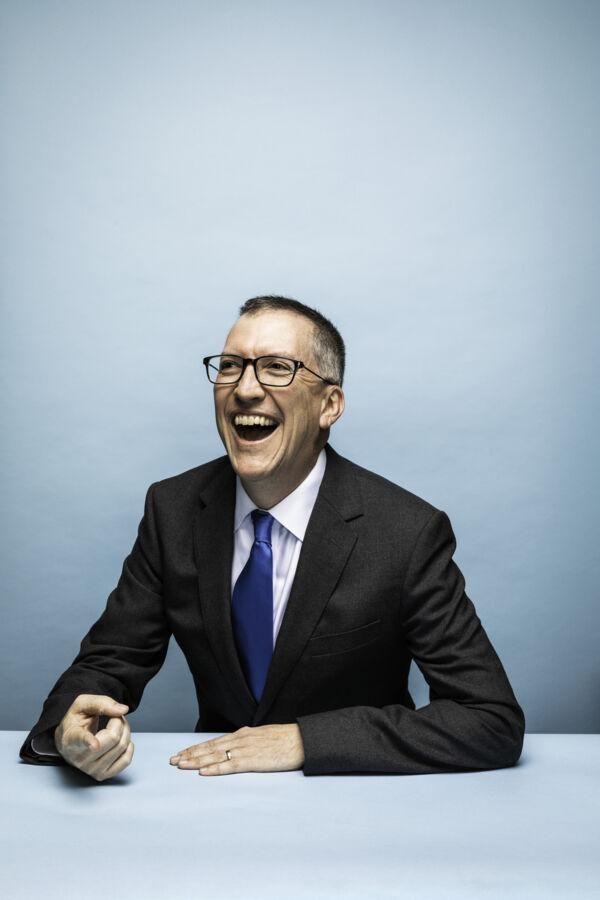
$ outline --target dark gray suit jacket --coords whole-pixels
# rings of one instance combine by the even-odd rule
[[[136,709],[147,682],[162,666],[171,634],[178,641],[194,678],[200,713],[196,731],[228,732],[245,725],[299,722],[305,749],[304,774],[355,772],[424,773],[497,768],[515,764],[521,753],[525,721],[500,662],[464,590],[464,578],[452,558],[456,543],[448,517],[420,498],[341,457],[328,444],[326,470],[305,537],[291,594],[279,633],[263,696],[257,705],[246,683],[235,647],[230,617],[235,475],[226,456],[149,487],[138,536],[104,612],[81,643],[80,653],[49,694],[40,719],[21,748],[22,758],[34,762],[52,762],[33,751],[30,738],[56,726],[78,693],[106,694]],[[408,671],[413,658],[430,686],[430,704],[416,711],[407,688]]]

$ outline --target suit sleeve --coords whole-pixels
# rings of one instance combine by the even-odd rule
[[[164,662],[171,633],[164,610],[162,592],[160,544],[155,521],[153,487],[147,493],[144,513],[132,551],[125,561],[118,584],[110,595],[104,612],[82,641],[79,653],[69,668],[61,675],[44,704],[41,716],[22,746],[20,754],[25,761],[42,764],[62,764],[62,757],[50,754],[53,731],[79,693],[107,695],[129,706],[131,712],[137,707],[147,682],[156,674]]]
[[[304,745],[306,775],[346,772],[379,772],[413,774],[492,769],[514,765],[520,757],[524,733],[524,715],[514,695],[502,665],[465,591],[465,580],[453,559],[456,543],[450,522],[445,512],[435,511],[421,530],[411,555],[402,592],[402,625],[407,645],[430,687],[430,704],[418,710],[411,710],[400,704],[382,707],[356,706],[298,718]]]

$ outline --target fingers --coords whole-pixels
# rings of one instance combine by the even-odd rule
[[[198,769],[210,763],[227,760],[228,758],[233,756],[233,742],[230,738],[229,742],[220,745],[212,742],[207,742],[194,748],[194,753],[179,757],[176,757],[177,761],[171,763],[182,769]]]
[[[130,763],[133,756],[134,745],[131,740],[131,733],[129,724],[125,719],[110,719],[106,727],[96,735],[101,747],[100,752],[89,756],[85,764],[85,771],[97,780],[101,781],[111,777],[124,769]]]
[[[244,727],[235,732],[202,742],[180,751],[170,758],[170,763],[181,768],[199,768],[201,763],[208,757],[214,760],[218,758],[226,759],[226,750],[239,745],[252,730],[248,727]]]
[[[106,728],[100,731],[94,736],[85,729],[78,725],[66,725],[63,731],[60,749],[63,756],[71,763],[81,768],[83,765],[91,763],[116,747],[123,736],[129,734],[129,726],[125,719],[110,719]]]
[[[197,769],[201,775],[215,775],[245,772],[287,771],[300,769],[304,763],[304,749],[298,724],[289,724],[260,726],[251,728],[246,727],[232,733],[190,747],[171,758],[171,763],[182,769]]]
[[[170,763],[174,765],[190,760],[202,752],[202,748],[208,748],[214,746],[216,740],[211,740],[187,748],[178,752],[170,758]]]
[[[253,729],[244,729],[196,746],[194,754],[183,758],[179,763],[179,768],[198,770],[199,775],[218,775],[263,770],[259,756],[265,748],[258,745],[256,736],[249,734]]]
[[[130,726],[127,720],[123,718],[111,718],[105,728],[96,733],[96,738],[99,745],[99,749],[95,754],[95,758],[110,763],[127,749],[131,736]]]
[[[100,751],[88,751],[78,759],[77,767],[98,781],[103,781],[117,774],[129,765],[133,756],[134,746],[131,740],[131,734],[129,725],[125,719],[111,719],[105,728],[95,735],[100,745]]]
[[[88,695],[84,694],[78,696],[68,711],[76,715],[117,717],[125,715],[129,709],[127,705],[119,703],[109,696],[101,695]]]
[[[126,705],[118,703],[110,697],[101,695],[79,695],[69,708],[55,731],[55,740],[57,747],[62,754],[65,743],[78,745],[92,749],[100,749],[94,737],[99,716],[118,717],[122,716],[129,710]]]
[[[113,764],[109,768],[105,770],[102,776],[97,779],[101,781],[111,778],[123,771],[132,761],[134,753],[134,744],[130,741],[126,749],[121,756],[117,758]]]
[[[128,709],[126,705],[118,703],[110,697],[98,695],[80,695],[71,706],[55,732],[56,747],[68,763],[100,781],[116,774],[130,764],[133,754],[133,747],[129,723],[123,716]],[[100,714],[109,717],[106,727],[94,734]]]

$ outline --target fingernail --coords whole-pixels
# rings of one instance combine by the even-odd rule
[[[178,754],[171,757],[170,760],[171,763],[175,764],[179,761],[180,757],[180,755]]]

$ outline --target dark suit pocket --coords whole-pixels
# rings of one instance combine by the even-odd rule
[[[381,620],[379,619],[365,625],[343,632],[317,636],[311,639],[308,644],[308,652],[311,657],[332,655],[343,653],[368,645],[377,639],[381,631]]]

